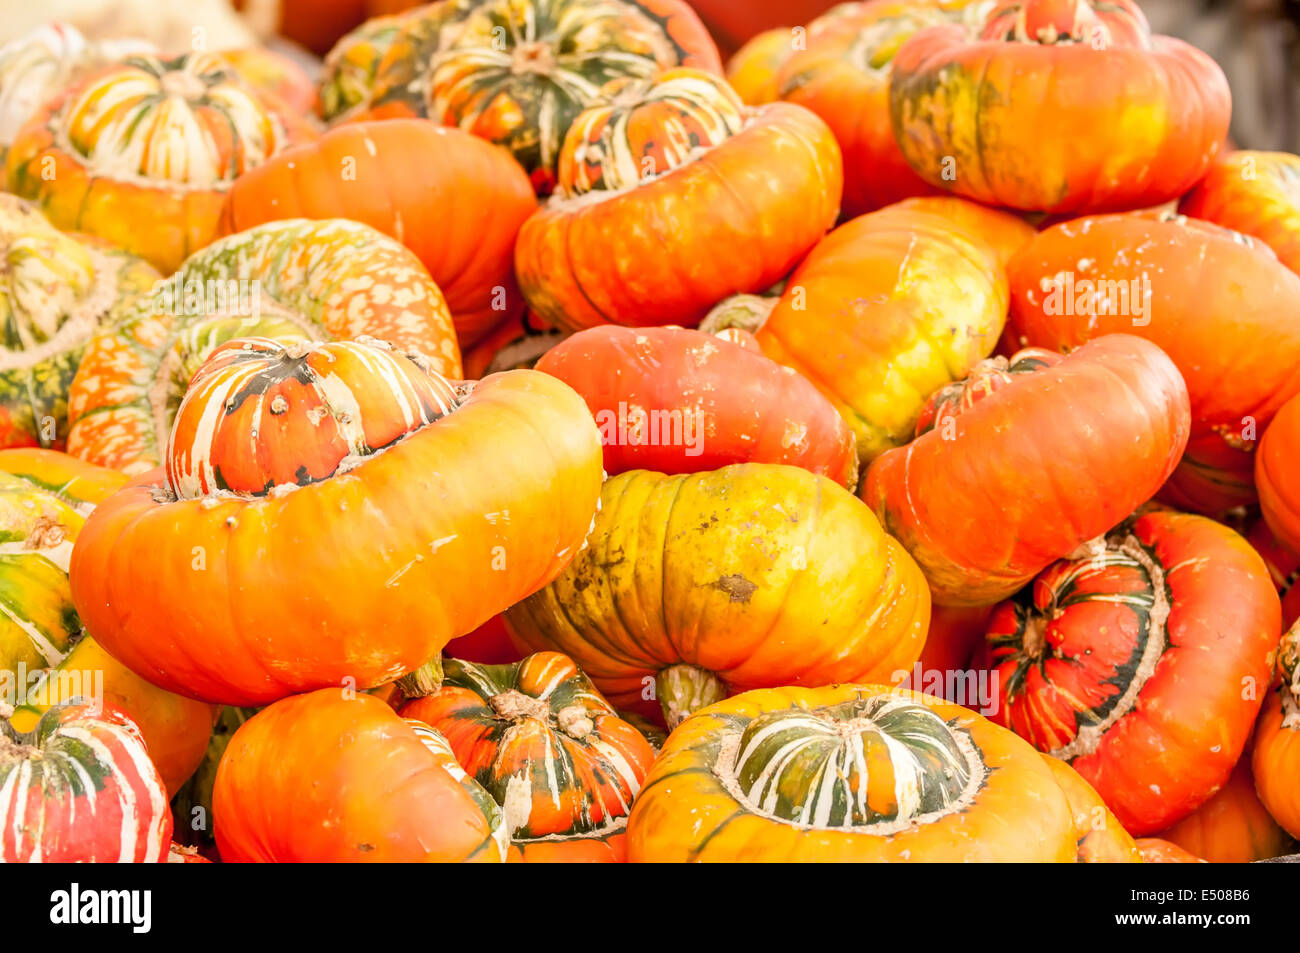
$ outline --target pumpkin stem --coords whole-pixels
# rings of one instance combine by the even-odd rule
[[[656,691],[668,728],[672,730],[690,715],[703,708],[727,697],[727,691],[723,682],[716,674],[693,665],[682,663],[661,670],[656,677]]]
[[[396,680],[398,687],[404,698],[419,698],[435,694],[440,690],[443,680],[443,668],[441,652],[418,668]]]
[[[778,297],[749,294],[738,294],[724,300],[714,307],[704,318],[699,327],[702,332],[716,335],[722,331],[733,328],[755,334],[764,326],[772,311],[780,299]]]

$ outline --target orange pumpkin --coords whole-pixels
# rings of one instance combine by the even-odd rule
[[[916,33],[895,53],[889,84],[890,108],[896,140],[908,162],[928,183],[982,202],[1033,211],[1082,213],[1147,208],[1178,197],[1203,176],[1228,133],[1231,96],[1224,73],[1210,57],[1178,39],[1153,35],[1135,0],[999,0],[972,29],[960,24],[934,26]]]
[[[1182,214],[1211,221],[1230,229],[1262,240],[1275,252],[1280,260],[1294,271],[1300,272],[1300,156],[1276,152],[1234,151],[1218,158],[1200,182],[1180,201],[1179,210]]]
[[[235,337],[258,336],[293,342],[364,336],[380,338],[403,350],[420,352],[438,373],[459,379],[461,367],[452,321],[441,293],[412,253],[393,240],[360,223],[337,219],[322,221],[291,220],[271,223],[222,239],[190,259],[178,273],[135,301],[115,324],[100,329],[87,346],[69,393],[68,452],[90,462],[136,474],[160,465],[175,411],[195,370],[216,346]]]
[[[869,685],[837,685],[816,689],[782,688],[748,692],[698,711],[671,734],[647,777],[628,823],[628,857],[635,862],[786,862],[1139,861],[1138,849],[1086,783],[1064,765],[1054,765],[1013,734],[967,710],[918,693]]]
[[[746,42],[726,63],[726,79],[745,104],[756,106],[776,101],[780,96],[776,80],[777,70],[792,51],[795,41],[795,33],[790,28],[778,27],[763,32]]]
[[[335,688],[285,698],[240,725],[222,756],[213,793],[214,830],[222,859],[228,862],[504,862],[508,840],[500,809],[487,792],[461,769],[445,739],[427,725],[402,718],[380,699]]]
[[[601,474],[599,437],[582,400],[554,377],[527,370],[500,374],[452,392],[446,383],[375,342],[305,346],[231,342],[202,366],[179,410],[168,447],[166,472],[146,473],[99,507],[85,526],[71,563],[72,597],[89,631],[114,655],[152,681],[192,697],[238,705],[262,704],[288,694],[331,685],[375,686],[399,677],[437,656],[443,646],[553,579],[583,542],[597,501]]]
[[[677,69],[624,89],[614,104],[590,108],[575,119],[560,151],[557,193],[520,229],[515,266],[528,305],[553,324],[574,330],[610,323],[641,326],[666,324],[697,325],[715,304],[732,294],[762,291],[783,277],[832,226],[838,214],[842,184],[839,150],[827,126],[808,110],[779,102],[750,111],[721,79],[700,70]]]
[[[1185,457],[1161,497],[1176,507],[1214,514],[1254,502],[1254,448],[1275,414],[1290,397],[1300,392],[1300,334],[1291,315],[1300,313],[1300,277],[1283,266],[1263,243],[1205,222],[1164,212],[1084,218],[1045,229],[1016,254],[1009,267],[1012,295],[1008,337],[1016,346],[1034,345],[1064,352],[1102,334],[1123,333],[1145,337],[1167,353],[1185,379],[1191,402],[1192,429]]]
[[[1158,838],[1138,838],[1136,842],[1144,863],[1207,863],[1207,861],[1169,841]]]
[[[1280,627],[1279,599],[1262,561],[1245,540],[1225,526],[1203,517],[1159,509],[1138,517],[1046,569],[1013,600],[998,605],[988,626],[988,650],[982,666],[993,671],[1003,698],[993,719],[1053,756],[1067,760],[1094,787],[1131,834],[1147,836],[1169,827],[1205,803],[1228,779],[1247,742],[1271,675]]]
[[[1296,624],[1284,637],[1279,648],[1278,680],[1265,702],[1255,735],[1252,763],[1256,789],[1263,804],[1271,815],[1294,837],[1300,838],[1300,730],[1300,624]]]
[[[343,125],[315,141],[286,150],[238,179],[229,190],[220,225],[224,233],[241,231],[271,220],[345,218],[362,222],[399,241],[414,252],[442,292],[451,311],[460,345],[466,349],[522,310],[523,302],[513,275],[514,240],[521,225],[537,205],[527,177],[507,152],[467,133],[417,119]]]
[[[1253,777],[1251,764],[1252,754],[1247,750],[1221,789],[1194,812],[1158,836],[1211,863],[1249,863],[1285,854],[1294,849],[1291,840],[1270,814],[1256,792],[1257,784]]]
[[[1189,417],[1186,388],[1174,364],[1154,345],[1133,336],[1111,335],[1091,342],[1053,366],[1036,358],[1010,367],[1018,379],[953,414],[906,446],[881,455],[869,468],[861,493],[889,532],[899,538],[924,570],[937,604],[982,606],[1008,597],[1054,560],[1109,529],[1158,490],[1176,466],[1187,440]],[[994,500],[1000,516],[992,522],[974,500]]]
[[[1255,479],[1265,520],[1280,542],[1293,551],[1300,552],[1300,480],[1295,479],[1297,468],[1300,463],[1300,396],[1287,402],[1264,432],[1255,462]]]
[[[1010,251],[1034,234],[1031,227],[1011,216],[955,199],[914,199],[856,219],[834,230],[801,262],[755,336],[765,355],[802,373],[826,395],[853,429],[863,466],[887,450],[910,441],[923,402],[936,389],[964,375],[993,350],[1006,317],[1008,290],[1003,264]]]
[[[19,132],[6,159],[7,190],[38,202],[55,227],[93,234],[140,256],[165,273],[174,272],[185,258],[214,240],[225,192],[236,177],[267,159],[289,143],[314,136],[310,127],[278,105],[266,101],[240,78],[221,54],[197,53],[166,61],[150,56],[133,56],[96,74],[51,100]]]
[[[620,718],[571,660],[558,653],[542,651],[514,664],[490,666],[450,660],[444,664],[444,681],[437,692],[406,703],[399,714],[429,724],[446,738],[462,767],[502,805],[506,829],[512,841],[509,860],[529,862],[624,862],[626,817],[655,755],[638,730]]]
[[[702,705],[750,688],[856,681],[887,681],[895,671],[910,668],[919,655],[929,618],[929,594],[915,564],[855,497],[828,479],[793,466],[751,462],[683,476],[634,470],[608,479],[587,545],[553,583],[510,609],[505,618],[513,634],[531,650],[559,650],[574,660],[616,708],[664,718],[670,728]]]

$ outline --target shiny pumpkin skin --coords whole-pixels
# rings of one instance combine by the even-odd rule
[[[137,475],[160,464],[175,412],[195,370],[217,346],[234,337],[259,336],[285,341],[346,339],[365,335],[383,340],[403,350],[423,354],[436,372],[455,379],[462,373],[452,320],[441,292],[412,252],[366,225],[339,219],[316,221],[296,219],[268,223],[218,240],[188,261],[179,273],[134,302],[118,324],[103,328],[90,340],[70,389],[68,452],[87,461]]]
[[[1010,216],[951,199],[921,200],[896,205],[855,219],[833,231],[814,248],[794,272],[756,337],[765,355],[804,374],[832,401],[853,430],[863,467],[884,452],[910,441],[922,403],[934,390],[962,376],[993,351],[1007,314],[1008,286],[1001,264],[1008,235],[1033,231]]]
[[[508,148],[528,172],[539,194],[548,194],[554,184],[561,142],[570,125],[583,109],[609,100],[608,86],[629,79],[645,79],[665,69],[684,65],[722,74],[716,46],[688,4],[679,0],[443,0],[407,17],[376,70],[368,114],[376,118],[416,115],[459,127]]]
[[[741,346],[702,332],[680,328],[626,328],[609,326],[581,331],[550,349],[535,367],[564,381],[583,397],[602,433],[605,471],[611,475],[638,468],[665,473],[698,472],[747,461],[798,465],[852,488],[857,484],[857,456],[852,433],[831,404],[811,383],[793,371]]]
[[[1003,698],[994,719],[1053,756],[1067,760],[1091,783],[1131,834],[1144,837],[1168,828],[1201,806],[1226,782],[1249,739],[1272,670],[1280,629],[1280,603],[1263,561],[1239,534],[1205,517],[1159,510],[1143,514],[1077,554],[1047,567],[1016,599],[999,605],[989,622],[986,666],[997,674]]]
[[[1300,390],[1300,338],[1291,315],[1300,312],[1300,277],[1286,269],[1263,243],[1205,222],[1161,212],[1091,217],[1047,228],[1022,249],[1009,264],[1012,300],[1007,336],[1015,345],[1070,350],[1097,336],[1112,333],[1134,334],[1155,343],[1174,361],[1186,382],[1191,401],[1192,430],[1185,458],[1161,496],[1173,506],[1213,515],[1254,501],[1254,447],[1279,408]],[[1127,290],[1151,291],[1139,316],[1130,301],[1127,314],[1118,284],[1111,314],[1078,314],[1099,309],[1078,285],[1084,281],[1122,282]],[[1070,302],[1068,276],[1073,274],[1075,301]],[[1109,293],[1096,303],[1112,301]]]
[[[225,192],[235,177],[270,157],[286,145],[315,135],[310,127],[248,86],[220,54],[196,53],[170,61],[135,55],[90,77],[51,100],[19,132],[6,158],[7,190],[37,202],[56,227],[94,235],[143,258],[167,275],[215,238]]]
[[[822,688],[780,688],[747,692],[699,711],[672,733],[651,770],[628,822],[628,855],[632,862],[901,862],[1136,860],[1137,850],[1083,781],[1060,782],[1064,774],[1013,734],[967,710],[921,694],[874,685],[835,685]],[[801,756],[772,767],[777,743],[797,745]],[[1101,831],[1092,832],[1091,824],[1100,814],[1105,820]],[[766,765],[771,779],[757,773]]]
[[[1272,816],[1292,836],[1300,839],[1300,783],[1297,779],[1300,774],[1300,624],[1296,624],[1284,637],[1280,646],[1277,684],[1269,690],[1256,730],[1251,765],[1259,798]]]
[[[55,451],[25,447],[0,451],[0,528],[7,551],[0,559],[4,580],[4,622],[0,629],[0,668],[16,678],[20,664],[30,677],[43,670],[47,673],[38,686],[27,681],[27,704],[19,706],[9,720],[17,732],[33,731],[43,712],[75,695],[102,691],[104,703],[126,714],[138,727],[169,792],[175,792],[201,760],[216,712],[211,706],[176,695],[146,682],[83,634],[73,604],[67,574],[68,556],[87,515],[95,505],[119,489],[127,480],[118,472],[96,467]]]
[[[419,119],[347,124],[336,128],[317,140],[288,149],[237,179],[228,192],[220,227],[225,235],[274,220],[347,218],[364,223],[401,242],[417,256],[444,295],[453,318],[460,347],[470,348],[499,324],[518,314],[524,305],[513,274],[514,241],[519,228],[537,206],[528,178],[506,151],[469,134]]]
[[[1255,463],[1255,481],[1264,518],[1277,539],[1292,551],[1300,552],[1300,482],[1295,474],[1300,460],[1300,396],[1288,401],[1263,433]]]
[[[1251,751],[1248,747],[1227,781],[1210,799],[1181,821],[1158,836],[1211,863],[1250,863],[1294,852],[1295,846],[1291,839],[1265,807],[1257,793],[1251,767]]]
[[[1207,863],[1207,861],[1171,842],[1160,838],[1137,838],[1136,842],[1144,863]]]
[[[1177,39],[1153,35],[1134,0],[1001,0],[972,31],[960,25],[937,25],[913,35],[894,56],[888,95],[895,137],[907,161],[928,183],[987,204],[1054,213],[1086,213],[1151,207],[1179,196],[1201,179],[1228,133],[1231,98],[1225,74],[1209,56]]]
[[[1208,220],[1227,228],[1259,239],[1268,245],[1290,269],[1300,273],[1300,157],[1289,153],[1242,150],[1230,152],[1217,158],[1204,177],[1180,202],[1178,211],[1191,217]]]
[[[437,693],[409,701],[399,714],[429,724],[446,738],[462,767],[502,805],[506,827],[511,837],[511,862],[625,861],[625,819],[655,755],[653,749],[636,728],[622,720],[570,658],[558,653],[542,651],[509,665],[481,665],[452,659],[444,662],[444,681]]]
[[[213,791],[214,827],[223,862],[327,863],[346,862],[504,862],[507,841],[500,810],[489,794],[460,768],[444,738],[424,724],[404,719],[380,699],[335,687],[286,698],[264,709],[239,726],[222,756]]]
[[[121,713],[80,704],[56,707],[43,715],[31,735],[15,735],[8,722],[0,722],[0,863],[166,862],[174,826],[162,780],[150,760],[137,726]]]
[[[225,493],[178,500],[160,470],[143,475],[98,508],[84,528],[70,567],[74,601],[89,631],[114,655],[152,681],[193,698],[249,706],[351,679],[361,689],[390,681],[435,656],[448,641],[469,631],[554,578],[582,543],[598,499],[601,474],[599,436],[583,403],[567,386],[547,375],[521,369],[479,381],[455,411],[412,432],[380,453],[355,457],[347,470],[290,490],[281,487],[263,496]],[[227,607],[227,611],[195,613],[194,606]]]
[[[920,653],[929,617],[929,595],[916,565],[852,495],[828,479],[790,466],[752,462],[684,476],[634,470],[608,479],[588,544],[553,583],[509,610],[506,621],[515,638],[532,650],[559,650],[574,660],[616,708],[668,719],[670,726],[704,698],[775,685],[819,685],[852,680],[887,681],[895,670],[910,668]]]
[[[143,260],[87,236],[75,236],[59,232],[31,203],[0,192],[0,328],[4,329],[0,350],[0,447],[43,446],[62,450],[68,433],[67,408],[69,390],[88,339],[102,325],[112,324],[127,312],[132,296],[149,290],[161,276]]]
[[[888,452],[871,464],[860,492],[889,532],[901,540],[925,572],[937,605],[988,605],[1012,594],[1048,564],[1110,528],[1158,490],[1176,466],[1187,440],[1189,417],[1186,389],[1174,364],[1151,343],[1127,335],[1109,335],[1085,345],[1058,364],[1023,375],[902,448]],[[971,499],[999,500],[1000,518],[992,524],[968,504]]]
[[[807,107],[829,124],[842,150],[845,182],[843,208],[845,217],[852,217],[881,208],[909,196],[941,194],[944,190],[925,182],[910,166],[895,141],[890,115],[889,94],[892,59],[902,43],[919,30],[932,25],[955,22],[961,15],[961,3],[878,1],[839,5],[807,27],[806,48],[786,55],[774,80],[780,99]]]
[[[561,188],[520,230],[515,256],[517,276],[529,306],[554,325],[574,331],[607,323],[641,326],[669,324],[697,326],[714,305],[733,294],[762,291],[783,277],[822,237],[837,218],[843,181],[838,147],[826,125],[809,111],[783,102],[748,110],[721,81],[695,71],[677,70],[664,75],[637,95],[634,104],[584,112],[570,129],[561,160]],[[566,191],[565,173],[574,167],[597,180]],[[582,165],[582,158],[596,156],[595,170]],[[697,149],[672,148],[699,140]]]

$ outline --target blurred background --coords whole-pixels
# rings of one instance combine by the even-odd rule
[[[139,34],[144,29],[158,46],[188,49],[198,28],[211,49],[231,48],[257,41],[284,44],[286,36],[295,48],[322,56],[338,37],[367,18],[417,6],[410,0],[39,0],[0,0],[0,43],[52,19],[65,20],[94,38]],[[1216,58],[1228,77],[1234,97],[1232,140],[1239,147],[1300,152],[1300,0],[1139,0],[1155,31],[1183,38]],[[836,4],[827,0],[689,0],[714,35],[725,58],[762,29],[805,24]]]

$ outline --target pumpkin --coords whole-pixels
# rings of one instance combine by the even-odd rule
[[[436,693],[412,700],[400,709],[401,716],[428,724],[445,737],[460,765],[502,805],[505,826],[511,837],[509,860],[531,862],[622,862],[625,858],[624,828],[631,806],[655,754],[638,730],[620,718],[573,662],[559,653],[540,652],[508,665],[481,665],[452,659],[444,663],[444,683]]]
[[[151,288],[160,275],[139,258],[98,241],[61,233],[32,205],[11,195],[0,193],[0,318],[3,322],[3,347],[0,351],[0,447],[35,446],[62,448],[68,435],[67,405],[70,386],[88,340],[101,324],[112,324],[127,312],[130,298]]]
[[[903,543],[925,572],[936,604],[961,606],[986,605],[1008,597],[1054,560],[1109,529],[1159,489],[1176,465],[1188,438],[1189,418],[1186,389],[1174,364],[1154,345],[1127,335],[1109,335],[1088,344],[1053,366],[1031,359],[1014,380],[902,447],[880,456],[869,468],[861,492],[886,529]],[[991,523],[970,500],[995,500],[999,518]]]
[[[1144,863],[1207,863],[1207,861],[1169,841],[1158,838],[1137,838],[1136,842]]]
[[[826,477],[781,464],[747,463],[683,476],[633,470],[608,479],[587,545],[555,581],[509,610],[506,620],[515,638],[532,650],[554,649],[571,657],[616,708],[664,718],[670,728],[701,705],[750,688],[888,679],[894,671],[910,668],[919,655],[929,618],[929,595],[917,566],[853,496]]]
[[[769,29],[809,21],[833,5],[834,0],[747,0],[743,3],[736,3],[731,0],[691,0],[691,4],[724,51],[742,50],[744,42]],[[790,32],[788,28],[786,34],[788,39]]]
[[[1280,825],[1294,837],[1300,838],[1300,787],[1297,783],[1297,775],[1300,771],[1300,623],[1288,630],[1279,647],[1278,684],[1269,691],[1255,734],[1252,764],[1256,789],[1263,804]]]
[[[758,34],[745,43],[726,63],[726,79],[745,104],[757,106],[776,101],[779,97],[779,89],[776,82],[777,70],[793,50],[797,35],[791,28],[777,27]]]
[[[0,46],[0,161],[22,127],[48,99],[87,74],[117,59],[131,54],[152,52],[150,45],[143,41],[126,39],[90,41],[71,24],[55,21],[40,26]]]
[[[1270,677],[1280,629],[1280,605],[1265,564],[1243,538],[1223,525],[1199,516],[1159,510],[1145,513],[1043,571],[1016,599],[1000,604],[989,621],[986,663],[1001,685],[1002,703],[992,718],[1043,751],[1069,762],[1098,792],[1130,833],[1144,837],[1168,828],[1203,804],[1227,781],[1248,740]]]
[[[137,727],[121,713],[87,704],[58,706],[43,715],[33,732],[19,735],[8,722],[0,719],[0,863],[163,862],[167,860],[173,825],[163,784],[150,759]]]
[[[679,0],[482,0],[472,3],[443,0],[406,17],[376,71],[368,112],[376,118],[417,115],[462,128],[508,148],[528,172],[539,194],[549,193],[554,184],[561,143],[578,114],[588,107],[608,102],[621,81],[646,78],[677,66],[697,67],[720,75],[721,65],[715,45],[688,4]]]
[[[1210,57],[1180,40],[1154,35],[1134,0],[1000,0],[972,29],[960,24],[935,25],[915,34],[894,54],[889,85],[890,110],[896,142],[910,165],[930,184],[988,204],[1053,213],[1082,213],[1147,208],[1179,197],[1204,175],[1228,132],[1231,98],[1225,74]]]
[[[1204,222],[1166,213],[1095,216],[1045,229],[1019,251],[1008,266],[1013,296],[1007,334],[1012,343],[1066,351],[1096,336],[1115,332],[1138,335],[1155,343],[1171,357],[1186,381],[1191,402],[1192,432],[1184,460],[1161,497],[1172,505],[1211,515],[1254,502],[1254,446],[1282,404],[1300,391],[1300,333],[1291,315],[1300,312],[1300,277],[1286,269],[1263,243]]]
[[[508,840],[501,811],[489,794],[460,767],[444,737],[424,724],[401,717],[380,699],[335,688],[284,698],[241,724],[223,754],[212,791],[216,840],[224,862],[504,862]]]
[[[9,720],[17,732],[33,731],[43,712],[76,696],[93,697],[129,716],[138,727],[168,790],[175,792],[199,764],[216,714],[210,706],[160,689],[140,678],[83,633],[73,605],[67,573],[70,554],[89,511],[127,482],[121,473],[99,468],[51,450],[27,448],[0,451],[0,533],[3,537],[0,631],[0,683],[17,709]]]
[[[1277,539],[1292,551],[1300,552],[1300,482],[1295,479],[1296,464],[1300,459],[1300,396],[1287,401],[1264,433],[1255,462],[1255,479],[1264,518]]]
[[[908,861],[912,862],[1138,860],[1137,849],[1085,783],[1075,776],[1062,785],[1068,766],[1054,767],[1018,737],[970,711],[918,693],[872,685],[837,685],[823,688],[780,688],[747,692],[696,713],[671,734],[647,776],[628,823],[628,857],[633,862],[829,862]]]
[[[703,332],[678,328],[627,328],[610,326],[585,330],[552,347],[535,367],[564,381],[584,398],[602,434],[605,472],[613,474],[635,469],[684,474],[748,461],[798,465],[852,488],[856,486],[858,461],[852,433],[831,404],[807,379],[757,353]]]
[[[353,110],[364,109],[369,100],[379,64],[399,34],[406,14],[399,14],[375,17],[367,20],[340,38],[325,58],[319,84],[318,104],[321,117],[328,121],[336,121]]]
[[[697,326],[715,304],[732,294],[762,291],[783,277],[822,237],[838,216],[842,179],[839,151],[827,126],[808,110],[778,102],[750,111],[721,79],[697,69],[670,70],[645,83],[628,85],[613,104],[593,107],[574,119],[560,153],[557,192],[521,228],[516,249],[516,272],[528,305],[553,324],[573,330],[609,323],[639,326],[669,324]]]
[[[365,225],[344,220],[272,222],[220,240],[187,261],[181,271],[132,304],[116,324],[101,329],[89,342],[70,390],[68,452],[90,462],[136,474],[160,465],[175,411],[194,372],[214,347],[232,338],[249,335],[289,340],[323,340],[367,335],[380,338],[404,350],[421,352],[437,372],[456,379],[462,373],[452,322],[441,293],[410,250]]]
[[[288,55],[266,47],[255,46],[221,51],[220,56],[228,62],[241,79],[267,99],[282,106],[292,116],[305,116],[315,111],[317,100],[316,85],[298,61]]]
[[[504,150],[459,130],[445,128],[425,120],[412,119],[342,125],[315,141],[288,149],[238,179],[230,188],[222,215],[222,232],[237,232],[273,220],[346,218],[364,223],[401,242],[418,257],[446,298],[462,348],[472,346],[495,326],[521,312],[523,303],[513,275],[513,251],[517,230],[537,206],[527,176]]]
[[[1158,836],[1212,863],[1249,863],[1284,855],[1295,849],[1291,839],[1270,814],[1256,792],[1257,785],[1252,774],[1252,756],[1249,746],[1227,781],[1213,796],[1192,813]]]
[[[918,31],[932,25],[959,21],[965,2],[877,0],[839,5],[809,25],[804,48],[789,54],[779,67],[774,81],[780,99],[810,108],[830,126],[844,156],[844,214],[849,217],[872,211],[907,197],[942,193],[942,189],[925,182],[909,165],[895,141],[891,120],[889,95],[892,60],[902,43]]]
[[[1205,176],[1180,202],[1178,211],[1191,217],[1208,220],[1237,232],[1252,236],[1266,243],[1291,270],[1300,272],[1300,156],[1278,152],[1234,151],[1221,156],[1213,163]]]
[[[105,648],[144,677],[181,694],[230,705],[260,705],[291,693],[347,683],[366,689],[392,680],[434,658],[451,638],[465,634],[555,577],[582,543],[598,499],[601,474],[599,436],[581,399],[557,379],[534,371],[512,371],[459,389],[379,341],[338,342],[319,345],[242,338],[214,351],[198,371],[176,414],[163,471],[142,475],[96,510],[83,528],[71,565],[72,598],[87,628]]]
[[[56,227],[95,235],[141,257],[166,274],[175,271],[184,259],[215,239],[224,195],[233,179],[271,156],[289,143],[315,135],[308,126],[263,99],[236,74],[221,54],[195,53],[172,60],[134,55],[96,74],[52,99],[18,132],[6,160],[7,190],[36,201]]]
[[[896,205],[855,219],[831,232],[800,264],[755,336],[765,355],[807,376],[832,402],[853,429],[862,465],[911,439],[922,404],[935,389],[963,376],[993,351],[1007,314],[1008,287],[1002,264],[1008,247],[1028,238],[1033,229],[1007,215],[952,199],[921,200]]]

